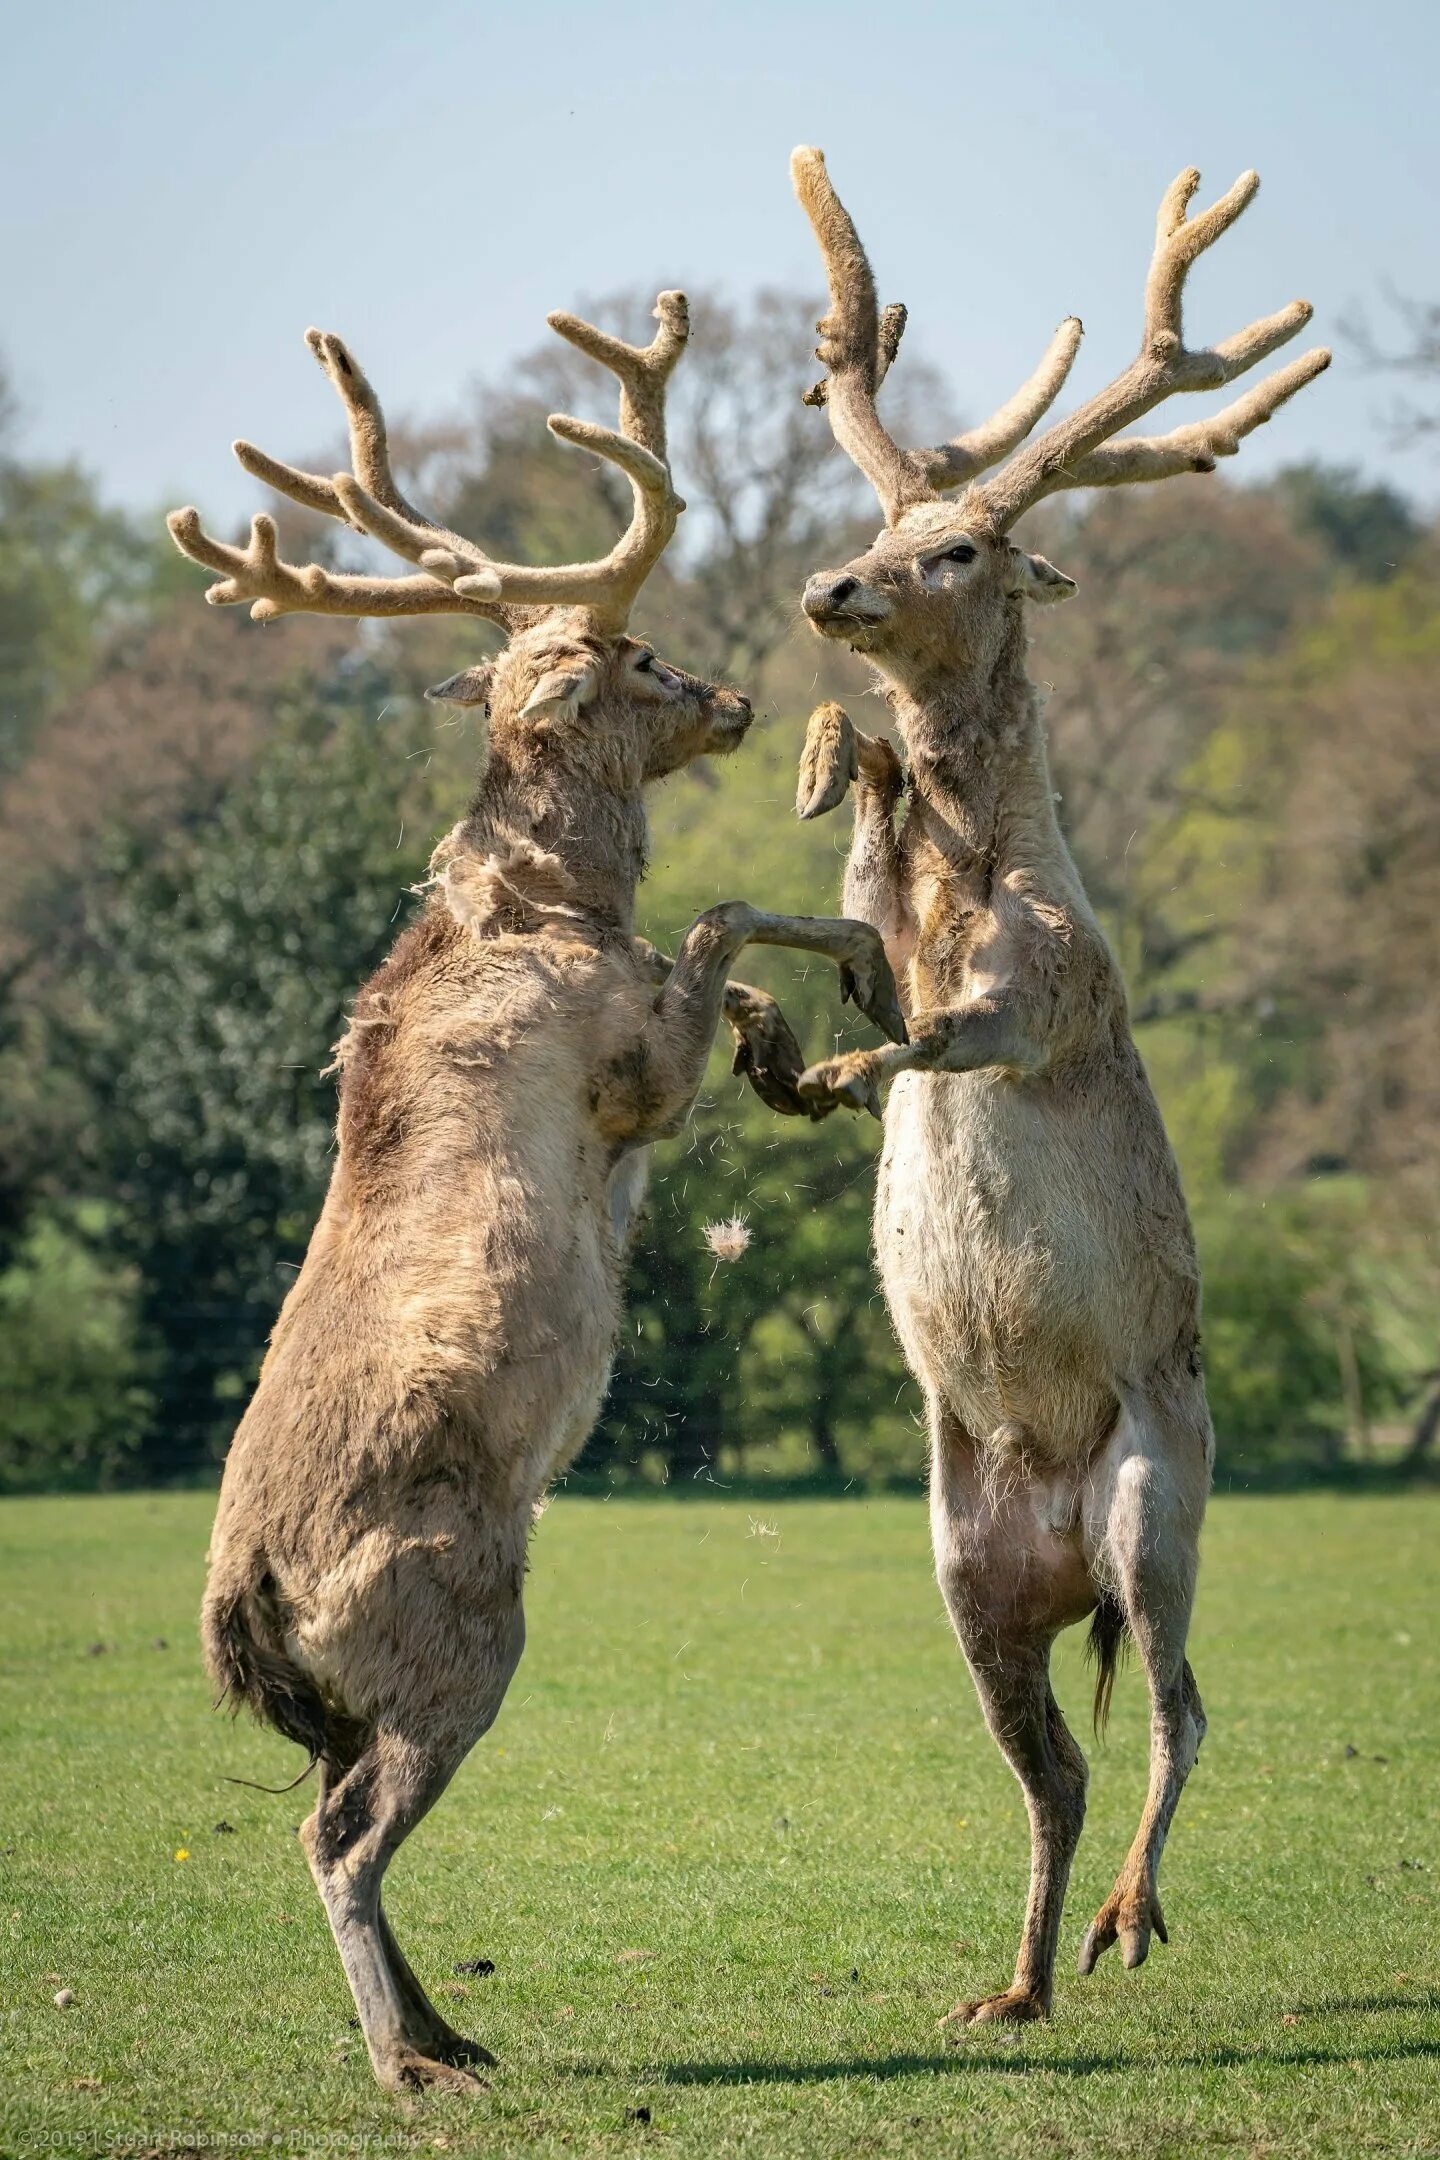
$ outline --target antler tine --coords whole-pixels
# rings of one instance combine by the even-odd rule
[[[1282,404],[1329,366],[1332,354],[1320,347],[1282,368],[1214,417],[1153,438],[1134,437],[1102,445],[1065,472],[1056,485],[1065,488],[1145,483],[1184,473],[1213,471],[1218,458],[1235,455],[1243,438],[1271,419]]]
[[[234,447],[244,469],[311,510],[339,518],[420,566],[425,575],[396,579],[356,576],[281,561],[273,519],[256,516],[246,548],[228,546],[204,532],[195,509],[176,511],[168,523],[181,551],[221,575],[206,597],[218,605],[250,601],[253,619],[264,621],[293,611],[368,617],[464,612],[515,630],[533,606],[584,606],[602,629],[620,631],[647,576],[672,536],[683,503],[675,493],[665,460],[664,388],[689,335],[688,307],[683,293],[665,292],[657,300],[658,333],[647,348],[634,348],[570,316],[551,318],[564,335],[610,368],[620,379],[622,434],[559,415],[548,422],[557,438],[605,457],[628,474],[636,503],[630,526],[607,556],[594,563],[537,569],[494,563],[477,545],[416,511],[394,482],[382,409],[365,375],[338,337],[311,329],[306,341],[345,404],[353,470],[328,479],[284,464],[244,441]]]
[[[619,432],[563,415],[551,415],[547,424],[559,440],[601,456],[627,473],[635,505],[630,526],[605,557],[589,563],[538,567],[490,563],[454,579],[454,589],[462,596],[504,607],[577,606],[587,609],[600,633],[623,631],[641,588],[672,537],[684,504],[674,489],[666,457],[665,395],[668,381],[690,337],[688,302],[682,291],[661,292],[654,313],[660,327],[648,347],[635,346],[561,310],[546,319],[569,342],[610,370],[620,383]],[[364,505],[368,527],[383,536],[374,518],[375,504]],[[445,577],[432,550],[418,558]]]
[[[928,478],[933,487],[944,492],[970,480],[1008,455],[1027,435],[1052,404],[1070,373],[1083,336],[1083,325],[1078,317],[1068,317],[1058,326],[1038,367],[1029,379],[986,423],[922,454]]]
[[[888,524],[894,525],[907,508],[934,497],[922,459],[899,447],[875,413],[875,395],[897,348],[906,317],[902,308],[887,308],[883,332],[870,265],[852,220],[834,190],[821,150],[801,146],[791,156],[791,173],[795,192],[812,225],[824,261],[832,309],[818,326],[822,338],[816,353],[830,371],[826,388],[810,392],[806,402],[826,404],[836,441],[874,486]]]
[[[331,572],[318,565],[294,566],[280,559],[275,521],[262,513],[253,517],[248,545],[239,549],[206,534],[194,507],[171,512],[167,524],[179,551],[220,576],[206,592],[207,601],[218,606],[251,602],[251,618],[260,623],[294,612],[350,617],[403,616],[464,613],[496,620],[493,612],[431,577],[381,578]]]
[[[663,461],[666,457],[665,392],[668,380],[686,346],[690,333],[688,299],[682,291],[664,291],[658,295],[654,315],[660,327],[650,345],[638,348],[565,311],[555,311],[547,316],[548,325],[574,346],[610,370],[620,383],[619,433]]]
[[[1163,476],[1163,472],[1196,469],[1196,460],[1231,454],[1241,435],[1268,418],[1277,405],[1328,364],[1328,354],[1311,354],[1298,368],[1283,371],[1215,421],[1152,440],[1100,447],[1173,393],[1210,390],[1228,383],[1297,333],[1314,313],[1308,302],[1297,301],[1212,348],[1189,350],[1184,344],[1182,318],[1184,280],[1193,262],[1237,220],[1259,189],[1258,175],[1248,171],[1210,208],[1191,219],[1187,211],[1199,183],[1199,171],[1189,167],[1169,186],[1159,208],[1155,246],[1146,281],[1143,337],[1137,358],[1102,391],[1026,447],[982,490],[986,513],[1001,532],[1037,501],[1057,489]]]
[[[624,628],[639,591],[673,534],[684,504],[674,491],[668,467],[661,458],[622,434],[563,415],[552,415],[547,424],[559,440],[602,456],[627,473],[634,496],[634,513],[627,531],[603,559],[585,564],[534,567],[494,563],[455,580],[454,591],[461,596],[504,606],[579,606],[589,610],[600,632],[617,633]]]
[[[410,504],[394,481],[386,425],[379,400],[359,363],[339,336],[311,327],[304,340],[341,399],[346,414],[353,478],[360,492],[351,498],[340,487],[341,475],[328,479],[278,461],[245,440],[233,444],[235,456],[247,472],[291,499],[373,535],[410,561],[419,562],[426,552],[440,550],[433,565],[437,575],[482,567],[488,559],[479,547],[431,519]],[[361,499],[390,513],[383,533],[355,513]],[[444,554],[456,558],[446,566]]]
[[[877,393],[895,359],[908,319],[908,309],[903,303],[890,303],[881,311],[878,332],[878,347],[875,388]],[[828,378],[822,378],[802,395],[802,403],[818,408],[828,403]]]

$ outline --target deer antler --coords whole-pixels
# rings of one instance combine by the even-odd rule
[[[875,412],[875,397],[902,335],[906,315],[898,308],[887,311],[889,336],[882,347],[881,320],[872,270],[853,223],[830,182],[822,151],[802,146],[791,155],[791,173],[795,191],[813,227],[824,262],[830,296],[830,311],[817,326],[821,341],[815,353],[829,371],[827,383],[810,391],[806,402],[826,404],[835,440],[873,485],[890,525],[909,508],[934,494],[920,461],[896,443]]]
[[[171,514],[169,527],[181,551],[223,575],[206,596],[218,605],[250,600],[257,621],[296,611],[362,616],[467,612],[515,628],[518,610],[558,605],[586,607],[603,633],[622,630],[641,587],[672,535],[683,503],[674,492],[665,461],[664,388],[689,335],[685,295],[667,291],[656,302],[661,328],[648,347],[635,348],[567,314],[551,317],[554,328],[615,372],[621,383],[620,433],[557,415],[547,423],[559,439],[597,453],[625,470],[636,499],[631,525],[607,556],[594,563],[534,569],[492,562],[480,547],[417,511],[399,491],[391,470],[383,412],[367,379],[341,340],[326,332],[307,331],[307,342],[346,406],[353,470],[328,479],[282,463],[242,440],[233,447],[245,470],[309,509],[338,518],[416,564],[425,574],[408,578],[364,578],[281,562],[272,520],[256,517],[247,549],[233,548],[206,535],[193,508]]]
[[[1208,210],[1192,218],[1187,213],[1201,176],[1193,167],[1181,173],[1166,192],[1158,214],[1156,242],[1145,289],[1144,329],[1137,359],[1100,392],[1018,454],[982,491],[988,513],[998,531],[1007,530],[1026,509],[1056,489],[1156,480],[1181,471],[1211,471],[1218,457],[1234,454],[1241,438],[1271,418],[1280,405],[1330,364],[1330,351],[1318,348],[1275,373],[1212,420],[1186,426],[1162,437],[1108,440],[1174,393],[1216,389],[1230,382],[1295,335],[1312,318],[1312,305],[1299,299],[1214,347],[1192,351],[1184,345],[1182,322],[1183,283],[1193,262],[1237,220],[1259,189],[1258,174],[1248,171]]]
[[[829,378],[806,393],[805,403],[828,406],[836,440],[873,484],[891,526],[907,509],[971,479],[1014,449],[1053,402],[1072,366],[1083,329],[1073,316],[1059,326],[1038,368],[1026,384],[984,425],[930,450],[906,450],[896,443],[875,413],[875,396],[895,356],[908,317],[904,306],[892,305],[879,313],[871,267],[851,218],[836,194],[820,150],[800,147],[791,156],[794,188],[819,241],[831,294],[831,312],[818,326],[823,340],[816,352],[830,370]]]
[[[206,534],[193,507],[171,513],[167,524],[181,552],[223,576],[205,595],[215,605],[251,602],[251,618],[262,622],[293,611],[361,617],[467,613],[511,627],[502,611],[454,592],[450,584],[435,575],[395,578],[334,573],[316,565],[292,566],[279,559],[274,522],[264,515],[253,518],[249,544],[240,550]],[[389,543],[413,562],[429,550],[450,564],[455,576],[488,560],[478,547],[423,516],[405,500],[392,476],[383,410],[365,374],[339,337],[311,328],[305,341],[338,393],[346,410],[353,467],[404,530],[404,545],[395,537]],[[339,483],[278,461],[243,439],[232,446],[244,470],[306,508],[365,529],[348,511]]]
[[[205,533],[194,507],[171,512],[166,522],[178,548],[192,560],[220,574],[220,581],[208,588],[205,598],[214,605],[251,602],[251,618],[260,623],[294,612],[355,617],[408,616],[441,613],[467,613],[496,619],[494,611],[477,605],[432,577],[389,578],[335,573],[315,564],[296,566],[280,560],[275,521],[262,513],[252,519],[250,541],[244,549],[226,544]]]
[[[587,609],[602,634],[622,631],[642,586],[672,536],[684,503],[674,491],[665,461],[664,389],[689,336],[688,305],[683,293],[661,293],[655,311],[662,327],[648,347],[636,348],[572,316],[560,314],[548,318],[562,336],[615,372],[621,384],[620,433],[563,415],[551,415],[547,424],[559,440],[590,450],[620,467],[631,481],[635,508],[628,530],[604,558],[583,564],[535,567],[495,563],[477,554],[469,566],[457,561],[448,535],[437,548],[435,530],[408,518],[405,509],[385,502],[348,475],[335,476],[334,488],[350,521],[449,583],[462,598],[505,611],[517,607],[578,606]]]
[[[574,346],[609,369],[620,382],[619,433],[663,461],[667,458],[664,395],[668,380],[688,341],[690,330],[687,296],[676,290],[659,294],[654,312],[660,327],[650,345],[639,349],[563,310],[547,315],[548,325]]]
[[[1258,190],[1258,176],[1247,172],[1214,207],[1192,220],[1186,215],[1200,176],[1193,168],[1178,176],[1163,200],[1146,292],[1144,335],[1139,356],[1108,388],[1024,449],[980,491],[983,509],[997,531],[1004,531],[1033,503],[1056,489],[1156,480],[1183,471],[1207,471],[1330,362],[1329,351],[1318,349],[1278,372],[1215,417],[1158,437],[1108,440],[1176,391],[1215,389],[1234,379],[1295,334],[1312,316],[1310,304],[1299,300],[1212,349],[1190,352],[1182,343],[1181,306],[1184,279],[1192,262],[1234,222]],[[1083,325],[1073,316],[1062,322],[1031,379],[984,425],[926,452],[900,448],[879,421],[873,401],[905,326],[903,308],[877,313],[873,274],[853,223],[834,190],[820,150],[798,149],[790,162],[796,191],[817,235],[831,288],[832,312],[820,326],[829,379],[808,393],[805,402],[828,405],[836,439],[871,481],[892,527],[907,510],[983,473],[1015,451],[1059,394],[1078,351]]]

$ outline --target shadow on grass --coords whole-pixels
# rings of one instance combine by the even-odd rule
[[[1440,2041],[1400,2041],[1368,2048],[1287,2047],[1283,2049],[1220,2047],[1204,2053],[1169,2056],[1154,2052],[1122,2052],[1007,2058],[968,2052],[963,2046],[941,2053],[851,2058],[817,2062],[689,2062],[664,2065],[658,2074],[670,2086],[739,2083],[809,2084],[844,2079],[887,2079],[948,2073],[1028,2077],[1051,2075],[1078,2079],[1159,2067],[1174,2069],[1227,2069],[1347,2067],[1358,2062],[1440,2059]],[[575,2065],[576,2075],[602,2074],[600,2065]],[[605,2066],[603,2074],[613,2075],[613,2066]]]
[[[1440,2011],[1440,1989],[1419,1989],[1354,1997],[1328,1997],[1296,2005],[1296,2014],[1300,2016],[1367,2015],[1399,2011]]]

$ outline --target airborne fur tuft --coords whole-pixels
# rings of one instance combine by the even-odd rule
[[[708,1223],[704,1226],[703,1235],[708,1249],[717,1261],[732,1262],[742,1258],[752,1242],[752,1234],[743,1215],[737,1214],[726,1220]]]

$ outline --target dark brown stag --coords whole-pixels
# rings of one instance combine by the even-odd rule
[[[798,1111],[799,1051],[771,1001],[725,981],[728,962],[749,941],[789,944],[830,956],[879,1025],[903,1033],[880,940],[869,926],[767,915],[738,900],[706,911],[669,964],[634,935],[634,900],[646,853],[645,786],[697,757],[735,748],[752,718],[745,698],[666,665],[625,629],[630,610],[681,512],[666,459],[663,394],[688,332],[684,297],[665,293],[653,344],[637,350],[564,315],[553,326],[620,378],[619,432],[553,418],[554,433],[623,469],[635,494],[632,524],[604,560],[549,569],[500,564],[414,510],[394,484],[379,405],[344,344],[314,331],[308,340],[349,415],[353,469],[325,480],[236,445],[245,468],[310,509],[349,521],[417,566],[399,579],[350,575],[282,561],[272,521],[258,516],[244,550],[208,538],[190,509],[170,520],[180,548],[221,575],[208,597],[267,618],[298,610],[363,617],[463,612],[505,630],[504,651],[433,694],[489,708],[488,751],[473,808],[437,850],[429,904],[360,995],[340,1051],[339,1152],[326,1204],[226,1465],[202,1620],[206,1656],[219,1687],[308,1750],[320,1769],[319,1798],[300,1835],[343,1961],[376,2075],[387,2085],[471,2084],[488,2055],[440,2017],[393,1937],[380,1902],[385,1867],[497,1714],[522,1650],[526,1550],[537,1499],[585,1440],[602,1397],[620,1313],[623,1266],[652,1140],[677,1131],[692,1105],[723,1006],[755,1085],[778,1107]]]

